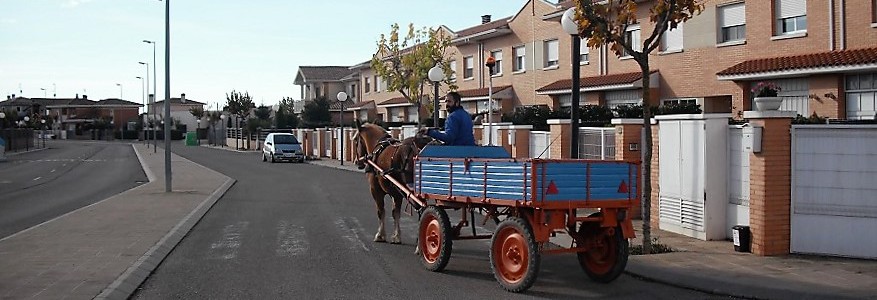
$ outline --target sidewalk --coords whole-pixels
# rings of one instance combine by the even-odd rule
[[[172,154],[174,188],[172,193],[165,193],[164,178],[164,151],[146,151],[145,145],[136,142],[133,146],[149,179],[148,183],[59,217],[0,240],[0,298],[21,299],[25,298],[44,299],[127,299],[209,209],[233,184],[235,180]]]
[[[770,299],[877,299],[877,260],[866,260],[803,255],[792,255],[776,257],[762,257],[747,253],[735,252],[731,241],[704,241],[652,228],[652,236],[657,237],[659,243],[670,246],[675,252],[662,254],[630,256],[626,271],[630,275],[661,283],[710,293],[747,298]],[[353,163],[342,166],[338,160],[325,159],[308,162],[315,165],[360,172]],[[552,243],[561,246],[570,244],[570,238],[564,234],[551,239]],[[641,245],[641,221],[634,220],[638,239],[631,241],[631,245]]]

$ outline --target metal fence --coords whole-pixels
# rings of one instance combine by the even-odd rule
[[[611,127],[580,127],[579,132],[579,158],[582,159],[609,160],[615,160],[615,128]]]
[[[33,129],[0,129],[0,135],[5,141],[6,146],[5,149],[7,152],[26,151],[33,148],[39,144],[35,142],[37,137],[36,136]]]

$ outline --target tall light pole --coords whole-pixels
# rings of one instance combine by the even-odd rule
[[[339,117],[340,137],[340,153],[341,151],[340,159],[340,163],[343,167],[344,159],[344,140],[345,138],[343,117],[344,109],[344,104],[348,98],[347,92],[342,91],[337,94],[337,99],[340,103],[341,108],[340,109]]]
[[[116,87],[117,85],[120,89],[120,98],[118,99],[123,99],[123,85],[120,83],[116,83]]]
[[[581,41],[579,34],[578,24],[574,21],[575,13],[575,8],[571,8],[565,11],[561,19],[561,24],[565,32],[571,35],[572,80],[571,97],[571,132],[570,159],[578,159],[579,150],[579,117],[580,95],[580,65],[581,59],[580,55]]]
[[[494,56],[489,56],[485,65],[488,67],[489,73],[488,71],[489,79],[488,96],[487,105],[488,109],[487,113],[488,127],[487,129],[488,133],[488,146],[493,146],[492,141],[493,132],[492,128],[493,124],[492,119],[493,110],[492,103],[492,79],[493,69],[496,64]]]
[[[429,79],[433,82],[434,91],[433,104],[433,115],[432,113],[433,121],[433,127],[438,128],[439,126],[439,112],[438,114],[439,106],[439,82],[444,79],[444,73],[440,65],[440,63],[436,63],[434,67],[433,67],[428,71],[428,75]]]
[[[144,78],[140,76],[136,76],[136,78],[141,80],[141,88],[142,86],[141,93],[142,101],[145,105],[146,97],[146,89],[144,81]],[[146,141],[145,128],[145,122],[140,123],[143,124],[144,141]],[[138,117],[139,118],[140,118],[139,114]],[[147,146],[148,144],[148,142],[147,142]]]
[[[164,118],[166,121],[164,126],[165,154],[165,174],[166,192],[171,192],[172,190],[171,149],[170,130],[171,123],[170,116],[170,103],[171,99],[170,92],[170,29],[169,21],[170,13],[170,0],[164,0],[166,4],[165,19],[165,87]]]

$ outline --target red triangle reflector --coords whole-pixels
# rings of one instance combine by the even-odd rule
[[[628,193],[628,186],[624,180],[623,179],[619,186],[617,192],[620,193]]]
[[[556,186],[553,180],[549,182],[549,184],[546,191],[546,194],[550,195],[559,193],[559,191]]]

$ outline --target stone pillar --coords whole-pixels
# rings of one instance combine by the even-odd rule
[[[520,159],[530,158],[530,133],[533,127],[532,125],[513,125],[508,127],[508,130],[506,134],[510,145],[510,153],[513,158],[522,158]]]
[[[315,140],[318,146],[317,149],[318,153],[315,153],[314,157],[325,157],[325,153],[324,149],[326,149],[327,142],[325,138],[325,136],[326,128],[317,128],[315,134],[316,134],[316,138]]]
[[[653,228],[659,228],[660,218],[659,204],[660,204],[659,157],[659,125],[653,123],[651,126],[653,146],[652,149],[651,172],[651,192],[650,223]]]
[[[553,159],[570,159],[571,129],[571,120],[567,119],[549,119],[547,122],[550,127],[550,157]]]
[[[345,132],[344,149],[345,156],[344,160],[349,162],[353,161],[355,155],[354,151],[354,147],[353,136],[356,132],[356,129],[350,129],[348,128]]]
[[[790,217],[791,195],[791,121],[797,114],[792,111],[744,111],[744,118],[749,120],[750,124],[755,127],[762,127],[761,152],[750,154],[750,228],[752,236],[752,252],[757,255],[765,256],[790,254]]]

